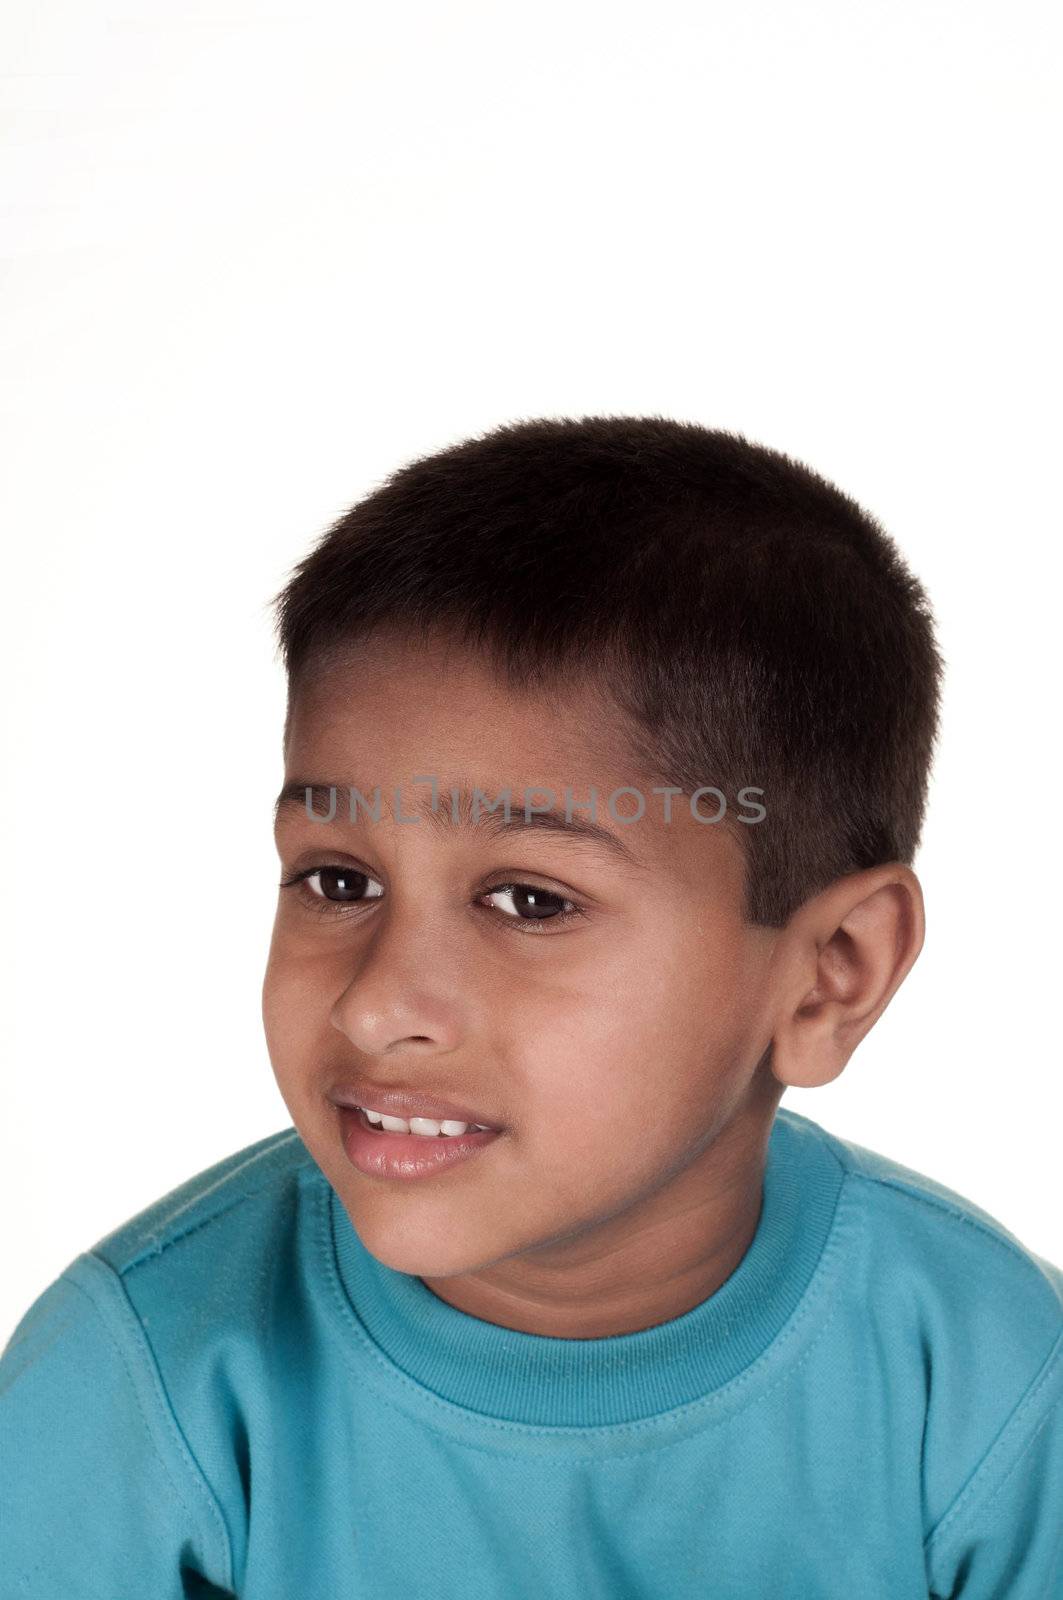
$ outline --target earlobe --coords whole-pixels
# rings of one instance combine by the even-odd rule
[[[772,1072],[786,1086],[815,1087],[839,1077],[857,1045],[881,1015],[918,956],[923,942],[925,923],[921,886],[911,869],[903,864],[890,864],[851,875],[831,885],[797,910],[786,931],[785,992],[772,1043]]]

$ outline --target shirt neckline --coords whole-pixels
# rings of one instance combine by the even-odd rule
[[[753,1240],[732,1275],[704,1301],[679,1317],[638,1332],[593,1339],[564,1339],[507,1329],[459,1310],[437,1296],[417,1277],[396,1271],[376,1259],[361,1242],[334,1188],[328,1187],[334,1265],[350,1310],[374,1346],[408,1379],[451,1404],[499,1420],[530,1425],[592,1428],[639,1421],[705,1397],[737,1376],[766,1350],[796,1309],[813,1276],[829,1236],[845,1173],[818,1124],[780,1107],[768,1141],[761,1215]]]

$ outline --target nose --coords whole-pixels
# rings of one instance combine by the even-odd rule
[[[370,1056],[404,1053],[445,1054],[458,1048],[464,1032],[465,1003],[455,962],[443,949],[445,934],[433,939],[429,928],[413,926],[410,920],[393,915],[382,919],[358,956],[356,969],[334,1004],[330,1018],[331,1024],[348,1038],[358,1051]]]

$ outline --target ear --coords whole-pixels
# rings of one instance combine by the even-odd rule
[[[916,960],[924,942],[925,918],[921,887],[913,871],[903,864],[889,864],[850,875],[832,884],[798,908],[787,925],[777,951],[782,977],[778,991],[782,999],[772,1040],[771,1067],[774,1077],[785,1086],[814,1087],[831,1081],[841,1073],[856,1046],[876,1022]]]

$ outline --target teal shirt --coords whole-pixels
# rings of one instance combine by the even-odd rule
[[[181,1600],[233,1594],[248,1600],[899,1600],[1059,1600],[1063,1592],[1063,1275],[968,1200],[781,1107],[772,1128],[760,1221],[749,1251],[723,1286],[689,1313],[635,1334],[574,1341],[512,1331],[461,1312],[366,1252],[333,1190],[292,1127],[260,1141],[197,1176],[79,1256],[30,1306],[0,1359],[0,1600]]]

